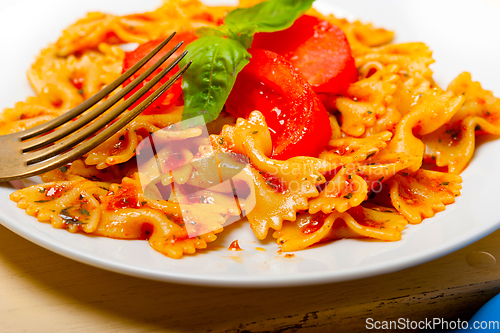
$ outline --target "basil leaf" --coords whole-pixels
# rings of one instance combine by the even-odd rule
[[[236,40],[247,49],[249,49],[251,46],[254,37],[255,31],[252,30],[245,33],[234,34],[230,29],[228,34],[232,37],[231,38]]]
[[[238,41],[217,36],[205,36],[189,44],[186,48],[189,52],[185,58],[181,61],[180,67],[191,61],[193,62],[189,69],[183,76],[183,82],[182,86],[185,104],[183,115],[183,120],[187,120],[196,116],[203,115],[206,122],[210,122],[217,118],[223,108],[231,90],[233,88],[237,75],[249,62],[251,56],[244,47]]]
[[[208,27],[204,26],[204,27],[197,28],[195,31],[196,36],[200,37],[211,36],[218,36],[223,37],[227,35],[227,32],[225,32],[221,29],[211,28],[213,27]]]
[[[226,17],[224,26],[216,28],[205,27],[197,29],[196,33],[200,38],[187,46],[188,54],[179,65],[183,66],[186,62],[193,61],[191,67],[183,76],[183,90],[185,105],[183,115],[183,121],[201,115],[207,123],[217,118],[223,107],[235,82],[237,74],[247,65],[251,56],[245,49],[250,48],[255,32],[270,32],[283,30],[291,26],[293,22],[311,7],[314,0],[270,0],[248,8],[237,9],[229,13]]]
[[[311,7],[314,0],[270,0],[261,3],[249,8],[243,8],[237,9],[229,13],[225,19],[225,25],[234,33],[231,37],[236,39],[241,34],[252,35],[257,32],[271,32],[283,30],[289,28],[294,22],[298,18],[304,14]]]

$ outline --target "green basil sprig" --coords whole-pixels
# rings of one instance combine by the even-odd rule
[[[247,50],[251,45],[255,32],[271,32],[283,30],[291,26],[295,20],[311,7],[314,0],[270,0],[248,8],[236,9],[228,14],[225,19],[225,25],[216,29],[204,27],[197,30],[197,34],[200,38],[190,44],[186,48],[189,52],[179,65],[183,66],[190,61],[194,62],[189,69],[183,76],[182,90],[185,103],[183,115],[183,120],[187,120],[196,116],[203,115],[206,123],[213,121],[221,112],[235,82],[238,74],[248,63],[251,57]]]
[[[188,54],[193,62],[190,68],[183,76],[183,92],[185,101],[185,105],[183,115],[183,119],[188,119],[199,115],[203,115],[207,123],[217,118],[224,105],[235,82],[237,74],[249,63],[250,55],[244,47],[236,40],[215,36],[207,36],[196,40],[189,45],[190,49]]]
[[[249,35],[253,36],[257,32],[271,32],[284,30],[290,27],[294,22],[298,18],[306,11],[311,8],[314,0],[282,0],[278,1],[266,1],[249,8],[243,8],[237,9],[229,13],[225,19],[225,24],[231,33],[233,38],[241,34]]]

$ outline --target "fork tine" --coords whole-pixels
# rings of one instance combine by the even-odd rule
[[[89,126],[52,146],[30,153],[27,160],[28,165],[36,163],[45,160],[61,153],[77,145],[88,138],[95,133],[102,129],[108,124],[121,114],[133,104],[155,85],[181,61],[187,53],[185,50],[181,55],[174,60],[168,67],[164,69],[143,87],[124,102]]]
[[[75,118],[99,102],[127,80],[155,55],[175,36],[175,31],[161,43],[152,51],[117,79],[111,83],[102,90],[73,109],[50,121],[22,132],[22,139],[25,140],[47,132]]]
[[[180,78],[183,73],[188,69],[192,62],[190,62],[184,66],[164,84],[145,100],[132,110],[127,113],[116,122],[112,124],[90,140],[67,152],[53,159],[47,160],[41,163],[31,165],[26,172],[15,178],[20,178],[32,176],[38,174],[63,166],[90,151],[105,141],[113,135],[136,117],[162,94],[171,87],[176,80]]]
[[[160,67],[172,54],[176,52],[183,43],[182,42],[177,45],[137,78],[99,106],[90,112],[87,113],[73,122],[64,126],[57,130],[47,135],[27,141],[23,142],[22,146],[23,148],[23,152],[28,152],[48,145],[74,132],[87,124],[102,114],[118,102],[135,88],[149,76],[154,71]]]

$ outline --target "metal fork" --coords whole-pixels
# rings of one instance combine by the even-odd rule
[[[88,112],[72,122],[72,120],[88,110],[112,92],[135,73],[166,45],[174,36],[175,32],[136,64],[105,88],[75,108],[48,122],[21,132],[0,136],[0,182],[29,177],[63,166],[88,152],[102,143],[121,129],[136,117],[164,92],[171,87],[174,83],[190,66],[190,62],[184,66],[164,84],[146,99],[115,122],[110,123],[125,111],[145,94],[179,63],[187,53],[186,50],[170,64],[135,93],[121,104],[86,127],[84,127],[108,110],[136,87],[158,68],[181,46],[182,42],[177,45],[141,75],[93,110]]]

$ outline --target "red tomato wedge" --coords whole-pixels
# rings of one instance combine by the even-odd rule
[[[171,41],[138,71],[130,78],[124,82],[124,86],[128,85],[134,79],[144,72],[163,56],[171,50],[175,45],[184,40],[184,44],[159,68],[151,74],[145,82],[143,82],[124,98],[127,99],[142,87],[152,78],[156,75],[172,61],[184,51],[186,45],[193,41],[197,38],[193,32],[188,31],[176,34]],[[149,114],[162,113],[172,106],[183,105],[182,94],[181,80],[178,80],[171,88],[164,93],[147,109],[142,114]],[[154,40],[141,45],[136,50],[129,52],[125,52],[125,56],[123,66],[123,73],[134,65],[139,61],[164,40]],[[165,77],[137,102],[130,107],[130,109],[136,106],[150,95],[178,71],[178,65],[165,76]]]
[[[344,33],[341,29],[327,21],[308,15],[303,15],[288,29],[281,31],[269,33],[256,33],[252,47],[269,50],[282,55],[296,67],[313,87],[316,92],[337,95],[345,95],[350,84],[357,81],[359,77],[352,54],[350,46]]]
[[[262,112],[270,129],[273,146],[272,158],[284,160],[297,156],[312,156],[317,157],[325,148],[331,137],[331,128],[327,111],[310,85],[299,71],[295,69],[293,65],[282,56],[270,51],[257,49],[249,49],[252,56],[249,64],[240,72],[226,104],[227,111],[238,117],[247,117],[249,113],[255,110]]]

